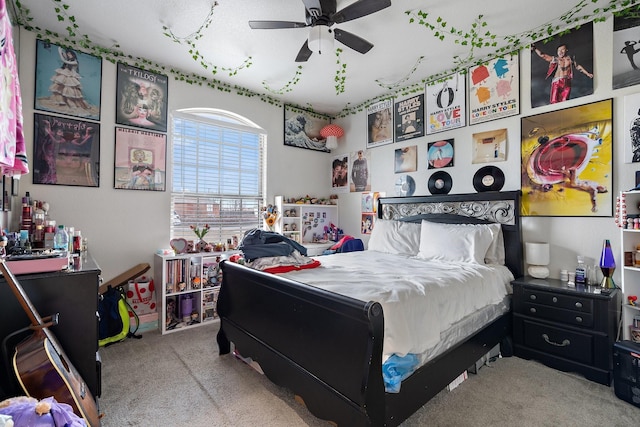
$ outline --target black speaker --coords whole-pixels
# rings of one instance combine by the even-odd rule
[[[640,343],[625,341],[616,342],[613,347],[614,377],[614,389],[617,397],[634,405],[640,408]]]

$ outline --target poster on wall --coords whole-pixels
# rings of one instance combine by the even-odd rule
[[[635,55],[640,51],[640,6],[634,6],[631,10],[636,11],[630,15],[622,17],[614,14],[613,27],[613,41],[612,88],[616,89],[640,84],[640,56]]]
[[[158,74],[121,63],[117,63],[116,119],[116,124],[138,127],[162,132],[166,132],[167,126],[168,79],[166,75]]]
[[[313,150],[327,152],[332,151],[326,147],[326,139],[320,135],[323,127],[331,123],[331,117],[284,104],[284,145]]]
[[[395,103],[394,109],[395,113],[395,141],[400,142],[415,138],[424,136],[424,94],[419,94]]]
[[[35,113],[34,118],[34,143],[33,184],[51,184],[76,186],[99,187],[100,143],[100,125],[97,123]]]
[[[451,139],[441,140],[430,143],[428,143],[428,169],[434,169],[454,166],[454,140],[452,137]]]
[[[519,114],[520,108],[519,59],[517,52],[498,57],[469,69],[469,123],[472,125]]]
[[[531,44],[531,108],[558,103],[593,94],[593,56],[593,23],[589,22],[562,34]]]
[[[349,159],[347,154],[342,154],[333,156],[331,163],[331,186],[333,192],[349,192]]]
[[[370,191],[371,187],[371,177],[369,171],[369,165],[371,164],[370,151],[360,150],[356,152],[350,152],[350,171],[349,175],[350,179],[350,192],[357,192]]]
[[[640,93],[636,94],[624,96],[624,159],[625,163],[635,163],[640,162]]]
[[[592,103],[522,118],[521,122],[522,214],[528,216],[570,216],[611,217],[613,213],[613,146],[612,99]]]
[[[427,84],[425,88],[426,96],[427,134],[434,134],[440,132],[466,126],[466,76],[461,71],[445,78],[441,81],[431,84]]]
[[[389,99],[375,103],[367,107],[367,149],[388,144],[393,142],[393,100]]]
[[[116,127],[115,150],[114,188],[119,189],[158,191],[165,191],[166,173],[166,134]]]
[[[57,113],[94,120],[100,120],[102,63],[101,58],[45,41],[36,39],[35,97],[34,108],[38,110]]]
[[[416,145],[412,146],[409,146],[398,149],[395,150],[395,160],[394,173],[400,173],[413,172],[417,171],[417,146]]]
[[[507,129],[499,129],[490,131],[477,133],[473,133],[473,152],[472,163],[475,164],[479,163],[498,162],[506,160],[507,138]]]

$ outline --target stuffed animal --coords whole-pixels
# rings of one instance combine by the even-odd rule
[[[87,427],[86,422],[75,414],[71,406],[65,403],[59,403],[52,396],[39,401],[35,398],[22,396],[6,399],[0,403],[0,417],[4,416],[8,416],[11,420],[0,425],[11,427],[27,426],[32,427],[54,427],[58,426],[75,427]]]

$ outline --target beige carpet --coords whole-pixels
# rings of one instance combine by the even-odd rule
[[[329,426],[327,422],[316,418],[294,400],[292,393],[275,385],[240,361],[229,355],[219,357],[215,336],[219,324],[214,323],[162,336],[157,332],[146,332],[140,340],[131,339],[99,350],[103,361],[102,382],[102,396],[99,400],[103,427],[142,426],[181,426],[198,427],[221,426],[278,426]],[[534,362],[513,357],[500,359],[482,369],[451,392],[442,392],[401,425],[404,426],[550,426],[640,426],[640,409],[617,398],[612,388],[591,382],[578,375],[563,373]]]

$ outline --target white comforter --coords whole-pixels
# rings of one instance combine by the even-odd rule
[[[487,305],[500,303],[511,290],[510,282],[514,277],[506,267],[494,265],[490,266],[466,263],[450,263],[371,251],[361,251],[317,257],[323,266],[318,268],[287,273],[282,276],[364,301],[377,301],[382,305],[384,312],[384,330],[383,363],[392,355],[404,356],[409,353],[422,354],[439,342],[440,333],[462,318]]]

